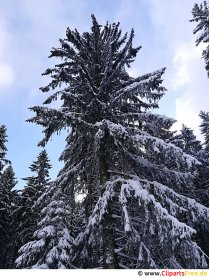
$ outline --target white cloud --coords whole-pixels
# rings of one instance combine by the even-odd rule
[[[11,66],[7,64],[0,63],[0,88],[3,88],[8,86],[12,84],[14,80],[14,74],[13,70]]]
[[[172,79],[171,77],[171,86],[174,90],[180,87],[185,84],[189,81],[189,74],[187,64],[191,60],[193,49],[189,51],[185,51],[186,47],[186,45],[182,45],[182,47],[176,51],[176,54],[174,55],[172,63],[173,63],[173,66],[176,71],[173,77]]]
[[[5,88],[9,87],[14,81],[14,71],[10,60],[11,44],[11,38],[6,25],[5,21],[1,19],[0,22],[0,98],[2,98],[6,91],[5,92]]]
[[[179,128],[183,123],[194,130],[197,136],[200,138],[199,124],[200,120],[198,116],[200,110],[204,110],[209,111],[209,81],[207,78],[204,66],[204,62],[201,58],[202,47],[195,47],[195,37],[192,33],[195,25],[188,21],[192,18],[191,12],[195,2],[203,2],[200,0],[193,1],[189,0],[183,1],[182,0],[170,1],[164,0],[160,1],[156,0],[150,0],[149,5],[151,18],[153,22],[154,27],[158,33],[159,38],[165,43],[165,47],[168,54],[169,64],[167,65],[168,71],[166,78],[167,88],[175,97],[175,102],[176,118],[178,122],[175,127]],[[172,106],[175,104],[171,103],[168,105]]]
[[[202,51],[202,47],[195,47],[193,43],[181,43],[183,44],[176,48],[172,62],[172,65],[174,70],[174,74],[170,81],[171,83],[171,88],[175,90],[184,85],[189,85],[189,83],[193,81],[192,78],[195,77],[193,72],[196,68],[200,66],[201,62],[200,59]],[[199,73],[197,76],[195,73],[196,77],[199,77]]]
[[[139,71],[134,67],[130,67],[132,68],[128,68],[127,71],[130,76],[135,78],[139,76]]]
[[[195,106],[193,100],[190,96],[190,94],[186,94],[176,100],[176,117],[177,121],[175,125],[174,124],[174,129],[180,130],[183,124],[193,129],[198,139],[202,139],[202,137],[199,128],[198,128],[200,124],[200,119],[198,115],[199,114],[199,110],[196,105]]]
[[[192,0],[183,0],[185,1],[180,0],[170,1],[164,0],[158,1],[160,0],[151,0],[147,2],[149,6],[150,13],[154,28],[158,31],[158,36],[161,40],[165,40],[167,44],[170,48],[174,47],[179,44],[183,40],[188,40],[192,35],[192,31],[190,34],[189,29],[191,24],[188,20],[192,18],[191,12],[193,5]]]
[[[208,81],[204,67],[204,63],[201,59],[202,48],[197,48],[185,45],[177,50],[173,60],[174,66],[177,70],[172,81],[174,89],[179,89],[183,90],[182,96],[176,99],[176,118],[179,123],[183,123],[194,129],[197,136],[201,139],[199,127],[200,121],[198,115],[200,110],[204,110],[209,111],[209,105]]]
[[[131,1],[129,0],[121,0],[120,3],[119,9],[116,15],[116,19],[119,21],[121,21],[125,18],[129,16],[130,16],[133,6]]]
[[[47,0],[42,2],[33,0],[29,1],[25,0],[21,0],[16,3],[9,0],[0,4],[1,5],[0,14],[0,105],[5,108],[9,100],[14,105],[15,103],[20,110],[20,105],[26,109],[29,106],[40,101],[43,97],[38,88],[44,85],[45,80],[41,75],[44,70],[48,67],[51,61],[47,58],[50,51],[51,47],[59,45],[58,38],[64,36],[66,28],[71,20],[74,9],[68,13],[70,19],[66,16],[68,8],[74,5],[70,2],[65,5],[62,0]],[[79,0],[75,3],[81,2]],[[35,91],[36,93],[30,93]]]

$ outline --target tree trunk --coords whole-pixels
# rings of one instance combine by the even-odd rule
[[[108,211],[104,217],[103,226],[103,267],[106,269],[114,269],[118,268],[118,264],[117,257],[115,251],[115,239],[113,225],[113,220],[110,205]]]
[[[102,222],[102,228],[103,250],[103,268],[108,269],[114,269],[118,268],[118,263],[117,256],[115,252],[116,247],[114,231],[114,224],[112,216],[112,204],[110,201],[107,208],[107,212],[104,216],[104,218]],[[101,190],[102,194],[104,191],[103,187],[109,178],[108,168],[106,146],[110,146],[108,140],[108,136],[107,132],[106,132],[100,151],[99,171],[100,173],[100,184],[103,190]]]

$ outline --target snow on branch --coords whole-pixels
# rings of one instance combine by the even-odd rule
[[[198,160],[190,155],[185,153],[178,147],[171,143],[167,143],[163,140],[156,137],[150,135],[144,132],[141,132],[141,133],[134,135],[133,138],[135,140],[141,144],[144,145],[149,144],[149,147],[153,148],[153,150],[157,148],[162,151],[173,155],[175,157],[176,161],[180,159],[180,161],[185,160],[186,163],[188,168],[191,168],[194,164],[199,165],[201,164]]]
[[[113,197],[117,198],[122,208],[124,220],[124,231],[127,232],[131,231],[131,221],[129,217],[127,208],[128,204],[128,198],[134,195],[134,198],[139,200],[138,205],[139,207],[142,206],[146,209],[148,204],[153,204],[153,210],[152,214],[156,214],[153,220],[149,220],[154,222],[152,224],[159,222],[164,225],[168,225],[170,228],[168,231],[173,238],[178,237],[182,239],[184,238],[186,239],[191,238],[192,235],[196,233],[196,230],[184,223],[178,220],[171,211],[169,211],[164,207],[162,206],[160,202],[156,200],[156,197],[149,192],[151,185],[157,187],[160,192],[161,189],[161,194],[163,194],[167,191],[172,194],[172,200],[175,194],[181,202],[179,206],[177,203],[173,204],[173,208],[177,208],[182,211],[187,210],[187,213],[192,213],[193,210],[196,216],[207,213],[209,216],[209,209],[199,204],[190,198],[186,205],[187,198],[181,195],[176,193],[171,189],[167,188],[167,187],[156,182],[150,182],[139,178],[131,179],[116,178],[115,180],[107,182],[105,188],[103,195],[99,198],[96,204],[91,217],[90,217],[86,231],[90,232],[93,227],[101,222],[105,213],[108,213],[108,203]],[[118,197],[116,192],[116,190],[120,185],[120,192]],[[163,197],[168,198],[165,196],[169,194],[167,194]],[[78,240],[81,240],[80,236]],[[153,221],[156,220],[157,222]]]

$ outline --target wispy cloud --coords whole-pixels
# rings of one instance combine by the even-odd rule
[[[16,2],[9,0],[1,4],[0,16],[1,20],[0,23],[0,88],[1,92],[6,91],[1,89],[15,83],[14,87],[10,88],[10,94],[15,94],[13,101],[19,102],[21,93],[22,103],[25,102],[25,106],[31,100],[42,100],[41,94],[38,93],[38,88],[43,85],[44,79],[40,75],[45,69],[56,62],[52,61],[47,58],[52,46],[59,46],[58,38],[65,36],[66,26],[82,28],[86,25],[86,21],[90,21],[90,17],[85,19],[83,15],[83,11],[86,6],[86,1],[76,0],[78,1],[49,0],[39,1],[33,0],[29,1],[23,0]],[[1,93],[0,101],[3,102],[8,98],[6,94]],[[36,89],[37,94],[33,94]]]
[[[174,57],[173,62],[174,66],[177,70],[172,81],[172,85],[175,89],[179,89],[183,91],[183,95],[176,99],[176,118],[181,125],[183,123],[195,130],[196,135],[201,139],[200,131],[198,127],[200,123],[200,118],[198,117],[200,110],[204,110],[209,111],[208,103],[209,103],[208,85],[208,81],[204,67],[204,62],[200,60],[202,49],[201,47],[195,48],[190,45],[184,45],[176,50],[176,54]]]
[[[0,64],[0,88],[4,89],[4,87],[6,87],[10,85],[14,82],[14,74],[11,66],[7,64],[1,63]],[[2,91],[3,93],[3,90]]]
[[[166,80],[168,90],[175,96],[175,117],[179,123],[175,126],[179,128],[183,123],[194,129],[196,134],[200,137],[199,126],[200,121],[198,115],[200,110],[209,110],[208,106],[209,100],[208,88],[209,86],[203,62],[201,59],[201,49],[195,47],[195,39],[192,33],[194,25],[188,21],[192,18],[191,11],[195,2],[203,2],[198,0],[194,1],[188,0],[184,1],[180,0],[172,1],[161,0],[163,1],[153,0],[149,1],[150,13],[154,28],[155,28],[159,35],[159,40],[161,40],[165,43],[169,64]]]
[[[123,0],[121,0],[119,5],[118,10],[116,14],[116,20],[118,21],[122,21],[123,19],[131,16],[131,12],[133,11],[133,1]]]
[[[14,71],[11,63],[10,56],[10,52],[12,51],[11,46],[11,38],[9,32],[8,32],[6,23],[2,18],[0,21],[0,101],[4,94],[6,94],[6,90],[14,81]]]

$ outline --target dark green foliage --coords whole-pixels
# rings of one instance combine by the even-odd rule
[[[37,227],[37,224],[40,219],[40,212],[44,205],[44,203],[40,204],[37,207],[36,203],[39,198],[45,191],[50,185],[49,170],[51,169],[51,165],[46,151],[44,149],[38,156],[36,161],[33,162],[29,168],[35,175],[23,179],[28,183],[21,192],[19,203],[19,207],[16,213],[19,220],[20,237],[19,238],[20,242],[20,246],[21,246],[31,240],[34,233]]]
[[[189,191],[187,194],[191,197],[196,198],[200,203],[205,205],[205,206],[209,207],[209,170],[208,157],[209,159],[207,148],[207,139],[209,132],[209,117],[207,113],[201,112],[200,115],[202,122],[201,126],[200,126],[202,134],[205,136],[205,142],[202,147],[202,145],[200,141],[196,139],[196,137],[191,129],[183,125],[180,134],[173,136],[172,143],[181,148],[185,152],[197,158],[201,163],[197,168],[194,182],[195,186],[193,191]],[[209,247],[208,242],[209,232],[209,228],[208,224],[204,223],[199,223],[197,229],[198,232],[196,236],[196,239],[198,243],[207,255],[209,255]]]
[[[5,164],[9,162],[5,157],[7,150],[6,145],[5,145],[7,141],[6,128],[4,125],[1,125],[0,128],[0,176],[1,174],[1,170],[2,172],[4,165],[5,167]]]
[[[201,125],[200,126],[201,131],[204,136],[205,141],[204,143],[206,151],[208,151],[209,147],[209,112],[205,112],[201,111],[200,113],[200,117],[202,121]]]
[[[0,268],[13,268],[17,249],[16,251],[17,227],[17,223],[15,217],[15,212],[17,205],[17,200],[18,196],[14,188],[17,183],[14,172],[11,166],[9,166],[2,172],[0,182],[0,240]]]
[[[197,139],[193,132],[193,130],[183,125],[181,129],[180,134],[175,135],[172,140],[172,143],[179,147],[186,153],[198,158],[198,155],[202,148],[201,142],[198,140]]]
[[[202,57],[204,58],[206,66],[205,66],[209,78],[209,6],[207,1],[203,1],[203,4],[197,5],[199,4],[195,4],[193,9],[192,11],[193,19],[190,21],[196,22],[198,23],[196,27],[193,32],[194,34],[199,33],[198,36],[198,38],[196,40],[196,45],[199,45],[200,43],[204,43],[206,44],[206,48],[202,53]]]
[[[200,117],[202,121],[200,126],[201,132],[204,137],[203,148],[199,153],[198,159],[200,160],[202,164],[200,168],[199,169],[197,182],[198,186],[198,196],[201,202],[205,205],[209,207],[209,113],[208,113],[201,111],[200,113]]]
[[[6,159],[7,148],[6,147],[7,137],[6,132],[6,128],[3,124],[0,127],[0,268],[8,268],[13,267],[15,258],[13,245],[15,245],[14,237],[16,234],[16,225],[14,217],[14,213],[16,204],[15,203],[17,195],[14,189],[15,184],[16,186],[16,181],[14,172],[11,166],[5,167],[10,161]]]
[[[19,251],[20,255],[16,261],[17,268],[25,267],[30,268],[50,269],[65,268],[71,268],[70,259],[70,253],[73,240],[69,234],[68,225],[69,217],[70,213],[69,208],[67,204],[67,196],[61,192],[60,188],[57,187],[55,193],[54,188],[57,184],[53,184],[46,191],[43,195],[51,197],[46,207],[43,208],[41,212],[41,220],[38,224],[34,233],[33,240],[22,246]]]

